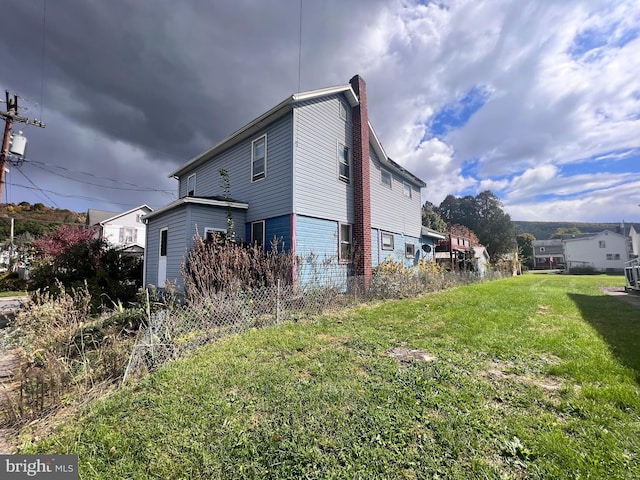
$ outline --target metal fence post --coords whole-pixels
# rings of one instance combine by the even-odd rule
[[[279,324],[280,320],[280,279],[277,280],[276,302],[276,324]]]

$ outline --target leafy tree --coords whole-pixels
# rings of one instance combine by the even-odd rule
[[[573,235],[580,234],[582,233],[579,228],[575,227],[561,227],[556,230],[554,234],[552,234],[550,238],[553,239],[557,239],[561,238],[566,235]]]
[[[532,242],[536,240],[535,236],[530,233],[521,233],[516,238],[520,258],[523,264],[530,268],[534,268],[533,255],[533,247]]]
[[[422,225],[429,228],[439,232],[443,232],[443,233],[448,231],[448,227],[446,223],[440,216],[437,211],[437,207],[430,202],[426,201],[422,208]]]

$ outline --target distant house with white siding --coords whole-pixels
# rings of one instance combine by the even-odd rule
[[[125,212],[114,212],[92,209],[88,209],[86,223],[87,227],[96,227],[98,230],[98,236],[104,239],[111,245],[129,253],[142,255],[146,241],[146,227],[142,219],[146,215],[154,211],[148,205],[142,205]]]
[[[358,75],[345,85],[294,94],[170,174],[178,180],[178,200],[145,216],[147,231],[145,255],[145,284],[163,287],[168,279],[181,285],[180,266],[196,232],[204,237],[210,232],[226,232],[229,215],[234,222],[236,240],[267,245],[274,238],[282,239],[285,248],[300,258],[313,254],[331,261],[333,267],[345,278],[356,275],[369,282],[373,267],[388,257],[414,266],[422,255],[421,190],[427,184],[388,157],[369,121],[365,83]],[[298,277],[305,282],[305,269],[298,265]]]
[[[620,272],[624,270],[625,263],[629,260],[631,253],[631,242],[630,238],[624,235],[607,230],[596,234],[575,236],[575,238],[566,238],[562,240],[564,248],[564,252],[567,269],[570,271],[576,268],[590,268],[594,270],[603,272],[612,271]]]

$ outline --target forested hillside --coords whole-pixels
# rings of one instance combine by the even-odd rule
[[[574,227],[579,229],[583,233],[595,233],[607,230],[618,232],[621,227],[620,223],[594,223],[572,222],[539,222],[517,221],[513,221],[517,234],[530,233],[538,240],[544,240],[548,239],[560,228],[570,228]]]
[[[62,224],[85,224],[86,213],[79,213],[64,209],[49,208],[41,203],[31,204],[27,202],[22,202],[18,204],[4,204],[0,205],[0,242],[4,242],[10,238],[10,232],[11,218],[14,218],[14,236],[18,236],[25,233],[29,233],[34,236],[38,236],[53,229]]]

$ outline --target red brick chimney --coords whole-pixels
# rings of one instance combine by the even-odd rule
[[[353,180],[354,202],[354,233],[355,255],[354,261],[355,275],[362,277],[362,285],[366,291],[370,286],[372,271],[371,218],[369,143],[369,128],[366,89],[366,85],[363,79],[356,74],[349,82],[359,100],[359,105],[352,108],[353,140]]]

